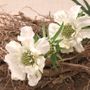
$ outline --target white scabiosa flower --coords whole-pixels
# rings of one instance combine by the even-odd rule
[[[64,23],[64,28],[58,36],[57,39],[61,39],[62,40],[59,44],[62,49],[61,50],[62,53],[66,53],[73,52],[74,49],[74,47],[77,52],[81,52],[85,50],[84,49],[81,43],[81,41],[85,38],[90,38],[90,29],[82,29],[82,27],[85,27],[90,25],[90,17],[86,16],[80,17],[78,17],[78,14],[80,10],[80,6],[78,5],[73,6],[68,12],[63,11],[59,11],[54,14],[54,21],[57,23],[50,23],[49,26],[48,31],[49,29],[49,34],[50,38],[54,36],[55,34],[59,29],[61,24]]]
[[[11,78],[14,80],[25,80],[26,75],[28,79],[28,83],[30,86],[34,86],[37,85],[38,82],[41,78],[43,71],[43,69],[45,65],[45,59],[43,55],[47,53],[48,52],[50,48],[49,43],[47,39],[48,38],[43,37],[45,38],[41,38],[35,43],[34,44],[34,40],[33,38],[35,34],[34,33],[31,27],[27,26],[26,26],[22,28],[21,27],[21,32],[19,37],[18,35],[18,39],[21,43],[21,44],[15,41],[11,41],[6,45],[6,49],[8,52],[8,53],[5,57],[5,61],[8,65],[11,72]]]

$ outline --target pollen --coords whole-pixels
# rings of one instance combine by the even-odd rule
[[[72,25],[68,24],[66,26],[65,24],[63,31],[62,30],[62,35],[66,38],[71,38],[72,34],[76,32],[75,31],[72,27]]]
[[[35,61],[35,56],[32,55],[30,51],[26,51],[28,52],[24,52],[22,55],[21,59],[23,64],[26,65],[33,65]]]

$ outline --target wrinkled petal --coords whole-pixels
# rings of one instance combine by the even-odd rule
[[[54,23],[50,23],[48,29],[49,30],[49,34],[50,38],[54,36],[57,31],[59,30],[60,26],[59,25]]]
[[[42,54],[38,49],[37,50],[35,46],[33,46],[29,48],[33,55],[37,57]]]
[[[20,53],[22,49],[21,45],[17,42],[15,41],[11,41],[5,46],[7,47],[5,47],[8,52],[11,53]]]
[[[37,84],[41,78],[42,75],[41,74],[38,70],[35,74],[31,75],[28,73],[27,76],[28,80],[28,84],[31,86],[33,86],[37,85]]]
[[[77,19],[78,25],[79,26],[83,27],[90,26],[90,17],[84,16],[82,17],[81,17]]]
[[[29,75],[32,75],[30,76],[34,75],[37,71],[41,71],[39,72],[43,73],[43,69],[45,65],[45,58],[43,56],[39,56],[36,60],[36,63],[32,65],[28,66],[25,67],[25,71],[28,75],[29,72]]]
[[[50,50],[50,46],[48,41],[47,38],[43,38],[39,39],[36,43],[36,49],[40,52],[42,53],[40,54],[45,54]]]
[[[81,42],[78,43],[77,41],[74,47],[77,52],[82,53],[80,52],[84,51],[84,47],[82,46]]]
[[[23,41],[22,40],[22,45],[23,47],[28,49],[29,48],[33,48],[34,46],[34,39],[28,39]]]
[[[78,14],[80,11],[81,6],[80,5],[76,5],[72,7],[68,13],[69,18],[76,19],[78,15]]]
[[[63,48],[68,49],[72,46],[71,45],[68,40],[62,40],[59,44],[60,47]]]
[[[45,65],[45,60],[46,60],[43,56],[39,56],[39,59],[38,57],[36,61],[38,62],[36,62],[38,66],[40,71],[43,73],[43,69]]]
[[[67,14],[63,11],[59,11],[55,13],[54,16],[54,21],[60,24],[61,24],[65,21],[66,23]]]
[[[73,47],[70,41],[68,40],[62,40],[59,44],[59,45],[62,49],[61,50],[62,53],[68,53],[73,52]]]
[[[30,47],[34,46],[34,39],[33,38],[35,34],[32,29],[32,27],[26,26],[25,26],[21,28],[21,31],[20,36],[17,37],[20,42],[21,40],[22,45],[26,48],[30,48],[28,47],[32,46]]]
[[[61,52],[64,53],[69,53],[74,51],[73,48],[68,48],[70,49],[61,49]]]
[[[38,71],[39,69],[38,65],[36,64],[32,64],[34,65],[27,66],[25,67],[25,71],[28,75],[28,72],[31,76],[32,75]]]
[[[25,26],[21,28],[21,32],[19,37],[18,35],[18,40],[21,41],[30,40],[28,39],[33,39],[33,38],[35,34],[32,29],[32,27],[26,26]]]
[[[80,35],[82,39],[88,38],[89,40],[90,38],[90,29],[82,29],[79,33],[79,37]]]
[[[24,66],[21,64],[19,59],[21,58],[14,56],[16,55],[8,54],[5,56],[5,60],[4,61],[8,64],[9,68],[9,69],[11,72],[11,76],[12,80],[25,80]]]

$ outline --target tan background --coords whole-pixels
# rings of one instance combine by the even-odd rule
[[[38,12],[43,15],[47,15],[49,12],[49,10],[52,14],[56,12],[57,11],[62,9],[67,10],[72,6],[75,4],[71,1],[73,0],[0,0],[0,11],[4,11],[12,14],[17,14],[19,10],[20,11],[21,11],[25,13],[25,15],[29,16],[33,18],[36,16],[38,16],[35,12],[34,13],[32,9],[36,10]],[[26,8],[26,6],[29,6],[33,9],[27,8]],[[90,4],[90,0],[86,0],[89,2]],[[84,0],[79,0],[81,2]]]

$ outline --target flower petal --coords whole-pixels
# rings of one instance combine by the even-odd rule
[[[50,23],[49,26],[48,31],[49,29],[49,35],[51,39],[59,29],[60,27],[58,24],[54,23]]]
[[[25,67],[25,71],[28,75],[29,72],[29,75],[33,76],[37,71],[41,71],[39,72],[43,73],[43,69],[45,65],[45,58],[43,56],[39,56],[36,60],[35,64],[28,66]]]
[[[21,45],[17,42],[15,41],[11,41],[5,46],[7,47],[5,47],[8,52],[11,53],[20,53],[22,49]]]
[[[63,11],[59,11],[55,13],[54,16],[54,21],[60,24],[61,24],[65,21],[66,21],[67,16],[65,12]]]
[[[31,86],[33,86],[37,85],[37,84],[41,78],[42,75],[41,74],[38,70],[35,74],[31,75],[28,73],[27,76],[28,80],[28,84]]]
[[[71,47],[71,43],[70,45],[69,40],[62,40],[59,44],[60,47],[62,48],[69,49]]]
[[[72,7],[68,13],[69,18],[76,19],[80,10],[81,6],[80,5],[76,5]]]
[[[80,35],[82,39],[86,38],[90,39],[90,29],[82,29],[79,33],[79,37]]]
[[[62,49],[61,50],[62,53],[68,53],[73,52],[73,47],[70,41],[69,40],[65,40],[63,39],[59,44],[59,45]]]
[[[28,72],[31,76],[32,75],[37,71],[40,69],[39,68],[37,64],[32,64],[34,65],[27,66],[25,67],[25,71],[28,75]]]
[[[20,41],[24,41],[28,39],[28,40],[33,38],[35,34],[32,29],[32,27],[26,26],[25,26],[21,28],[21,32],[19,37],[18,35],[18,40]]]
[[[68,48],[70,49],[61,49],[61,52],[64,53],[69,53],[74,51],[73,48]]]
[[[84,51],[84,47],[82,46],[81,42],[78,43],[77,41],[76,44],[74,46],[75,50],[80,53],[83,51]]]
[[[36,43],[36,49],[40,52],[42,53],[40,54],[45,54],[50,50],[50,46],[48,41],[47,38],[43,38],[39,39]]]
[[[39,56],[36,61],[36,62],[38,66],[40,71],[43,73],[43,69],[45,65],[45,60],[46,60],[43,56]]]
[[[34,39],[33,38],[35,34],[32,29],[32,27],[26,26],[25,26],[21,28],[21,31],[20,36],[17,37],[20,42],[21,40],[22,45],[26,48],[29,48],[30,46],[34,46]]]
[[[9,54],[5,56],[5,60],[4,60],[8,65],[11,72],[11,78],[14,80],[25,80],[24,66],[21,64],[19,59],[21,58],[14,56],[16,55],[10,54]]]
[[[23,47],[27,49],[35,47],[34,46],[34,39],[28,39],[24,40],[21,42]]]
[[[78,25],[79,26],[83,27],[90,26],[90,17],[84,16],[82,17],[81,17],[77,19]]]

